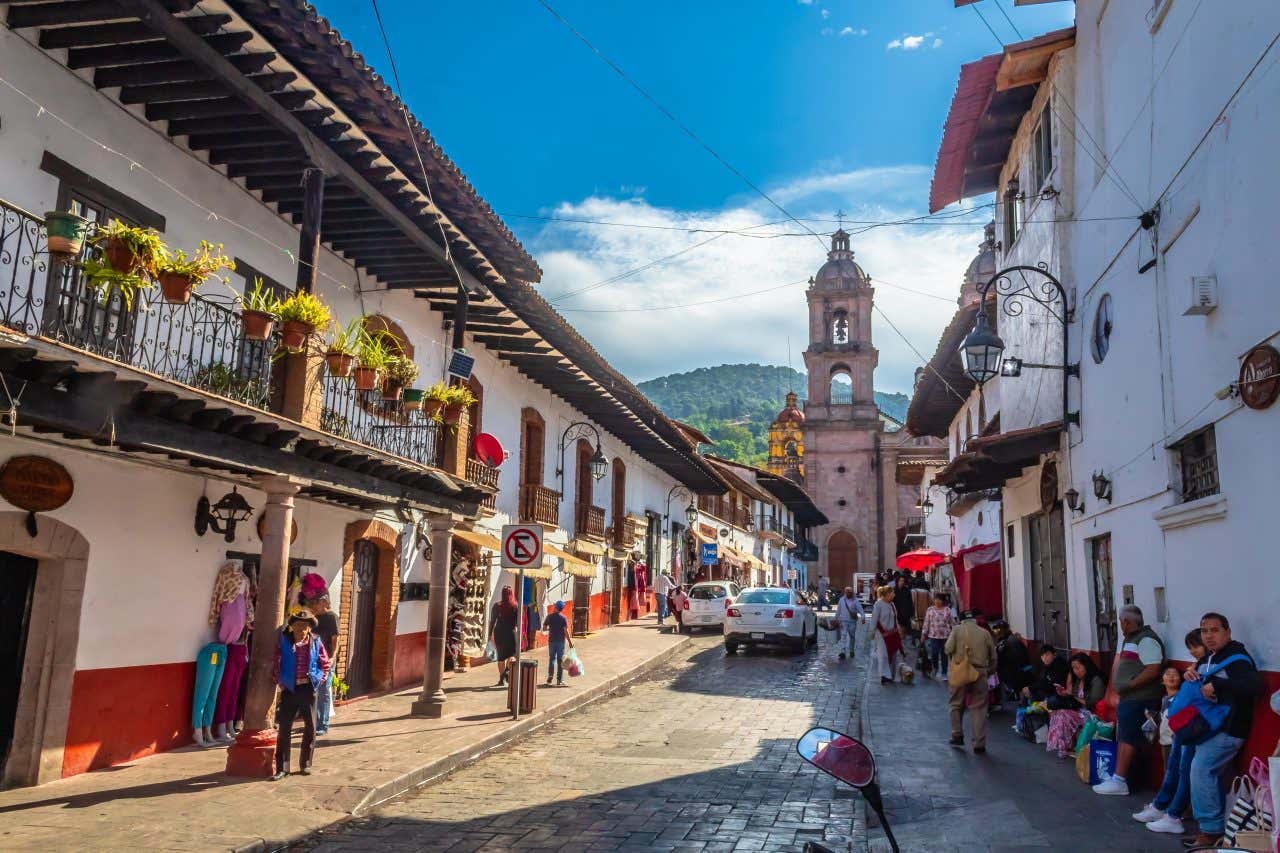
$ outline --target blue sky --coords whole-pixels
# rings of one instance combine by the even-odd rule
[[[802,285],[696,308],[638,312],[617,311],[720,299],[808,278],[825,258],[813,237],[745,238],[732,235],[695,249],[708,236],[667,231],[549,224],[517,217],[519,213],[691,227],[759,225],[782,218],[637,94],[534,0],[443,2],[380,0],[410,107],[545,267],[543,290],[549,297],[577,290],[685,248],[679,257],[556,305],[634,380],[729,360],[785,363],[788,336],[798,367],[805,325]],[[973,9],[955,9],[952,0],[770,0],[630,3],[552,0],[556,9],[722,155],[799,216],[830,217],[838,207],[866,220],[923,214],[934,156],[960,65],[1000,48]],[[952,298],[981,231],[976,225],[880,229],[853,241],[871,277]],[[927,357],[955,305],[880,286],[876,301]],[[390,70],[367,0],[319,0],[318,7],[386,77]],[[1017,40],[997,1],[1027,38],[1070,23],[1074,4],[1063,2],[1014,9],[1010,0],[982,0],[985,16],[1005,41]],[[882,351],[878,387],[908,391],[917,356],[890,330],[876,327],[876,342]],[[729,324],[745,333],[707,346],[707,324]],[[654,353],[654,336],[678,342]],[[758,233],[796,232],[794,227],[759,227]]]

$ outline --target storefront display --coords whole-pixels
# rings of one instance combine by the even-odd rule
[[[248,657],[248,635],[253,619],[253,606],[249,579],[235,562],[228,562],[223,564],[215,578],[208,616],[208,625],[215,630],[215,640],[203,647],[198,655],[192,714],[193,738],[198,745],[207,746],[228,742],[234,738],[239,695]]]
[[[461,661],[468,663],[473,659],[482,658],[487,637],[488,603],[490,592],[490,568],[488,559],[483,558],[476,560],[468,558],[455,563],[455,570],[461,569],[465,585],[462,589],[463,606],[462,647]]]

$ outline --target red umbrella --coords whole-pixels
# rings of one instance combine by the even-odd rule
[[[920,548],[900,555],[897,559],[896,564],[898,568],[911,571],[926,571],[936,565],[949,559],[947,555],[929,548]]]

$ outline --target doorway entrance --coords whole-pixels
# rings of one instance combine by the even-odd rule
[[[608,624],[613,625],[625,620],[626,614],[622,611],[622,600],[624,578],[623,573],[623,564],[621,560],[609,560],[609,566],[608,570],[610,583],[608,602],[609,609],[608,618]]]
[[[575,576],[573,584],[573,616],[572,631],[575,636],[584,636],[590,632],[590,605],[592,578]]]
[[[858,570],[858,542],[850,532],[841,530],[832,535],[827,544],[828,570],[828,579],[833,590],[842,590],[846,587],[853,586],[853,579]]]
[[[1062,503],[1057,503],[1050,510],[1028,518],[1029,554],[1031,568],[1033,620],[1036,639],[1059,648],[1070,648],[1068,601],[1063,510]]]
[[[350,619],[348,631],[348,654],[345,680],[349,687],[348,696],[356,696],[368,693],[372,687],[374,631],[375,627],[379,553],[376,545],[369,540],[361,539],[354,542]]]
[[[3,768],[13,742],[32,607],[34,596],[37,560],[7,552],[0,552],[0,768]]]

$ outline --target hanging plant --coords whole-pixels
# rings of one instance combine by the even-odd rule
[[[136,274],[122,272],[93,258],[88,258],[80,264],[85,285],[99,292],[104,304],[109,303],[112,294],[118,292],[126,310],[131,310],[135,300],[140,293],[154,287],[154,281]]]
[[[305,347],[307,341],[316,330],[327,327],[331,320],[331,310],[317,295],[300,290],[279,304],[278,315],[282,323],[281,345],[287,352],[301,352]]]
[[[202,240],[197,251],[189,258],[183,250],[177,250],[163,257],[157,264],[157,276],[164,299],[169,303],[184,304],[188,302],[193,291],[221,269],[235,271],[234,261],[224,255],[222,243],[215,245]],[[219,275],[224,284],[229,284],[229,279]]]
[[[448,388],[443,418],[445,423],[453,425],[460,421],[462,412],[476,403],[477,399],[466,386],[456,385]]]
[[[79,204],[72,203],[73,211],[50,211],[45,213],[44,224],[47,236],[47,247],[50,254],[65,257],[74,257],[79,255],[83,247],[84,241],[91,224],[88,219],[78,215]]]
[[[157,230],[126,225],[115,218],[107,226],[100,227],[92,240],[93,246],[102,248],[108,265],[118,272],[127,274],[155,276],[159,264],[168,254]]]
[[[350,376],[356,364],[364,321],[364,317],[356,317],[345,326],[330,324],[326,354],[326,364],[329,374],[337,378],[346,378]]]
[[[371,391],[378,387],[380,377],[392,356],[383,333],[372,334],[362,326],[358,350],[359,365],[354,372],[356,391]]]
[[[261,277],[255,277],[253,290],[237,299],[241,307],[241,316],[243,332],[246,339],[253,341],[264,341],[269,338],[279,311],[280,302],[271,289],[266,285]]]

